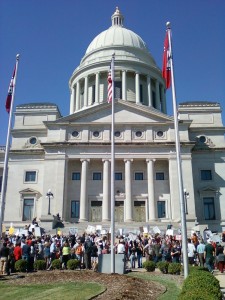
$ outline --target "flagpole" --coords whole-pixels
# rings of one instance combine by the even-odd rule
[[[187,235],[186,216],[185,209],[184,190],[183,185],[182,166],[180,150],[180,141],[178,124],[177,107],[176,97],[175,82],[174,78],[173,61],[172,49],[171,30],[170,22],[166,23],[167,28],[169,44],[170,54],[171,79],[172,97],[173,103],[174,125],[175,132],[176,150],[177,167],[178,175],[179,196],[180,206],[181,225],[182,235],[182,247],[183,259],[184,277],[185,279],[188,275],[188,264],[187,241]]]
[[[115,161],[114,132],[115,115],[114,114],[114,66],[115,54],[112,55],[111,68],[112,88],[112,104],[111,102],[112,107],[111,120],[111,273],[115,273],[115,244],[115,216],[115,186],[114,181],[115,165]]]
[[[8,161],[10,142],[11,131],[12,121],[13,108],[15,92],[17,73],[18,68],[19,56],[21,55],[17,54],[16,57],[15,74],[13,82],[12,96],[11,100],[9,117],[8,124],[8,130],[7,134],[6,145],[5,154],[3,171],[2,184],[1,198],[0,211],[0,239],[2,236],[2,228],[4,216],[5,200],[6,188],[7,184],[8,166]]]

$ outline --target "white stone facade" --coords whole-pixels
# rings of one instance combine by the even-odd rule
[[[174,125],[173,118],[166,114],[165,84],[160,71],[142,39],[131,31],[123,27],[123,17],[117,9],[112,18],[112,26],[98,35],[89,46],[83,59],[72,75],[69,83],[71,94],[69,116],[62,117],[57,106],[49,103],[33,103],[16,106],[15,123],[12,132],[12,142],[9,158],[9,168],[4,219],[6,226],[12,222],[20,224],[26,223],[34,218],[41,219],[48,215],[48,209],[53,216],[59,213],[66,222],[90,222],[98,224],[110,221],[111,211],[110,187],[111,131],[111,104],[107,103],[107,77],[111,56],[115,52],[115,222],[128,223],[180,222],[179,194],[176,162]],[[190,193],[187,202],[187,222],[192,225],[196,220],[203,225],[219,231],[225,224],[225,181],[224,164],[225,154],[224,129],[221,118],[221,108],[218,103],[208,102],[187,102],[179,105],[179,127],[184,188]],[[50,188],[54,196],[50,200],[45,197]],[[1,163],[3,159],[3,152],[0,152]]]

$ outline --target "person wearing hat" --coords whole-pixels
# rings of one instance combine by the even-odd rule
[[[206,265],[206,266],[211,273],[213,274],[214,270],[213,271],[214,267],[214,262],[215,250],[212,244],[212,240],[208,238],[207,243],[205,247],[204,253],[204,257]]]

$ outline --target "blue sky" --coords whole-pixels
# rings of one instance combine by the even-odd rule
[[[96,0],[6,0],[0,0],[0,7],[0,100],[1,104],[0,113],[0,146],[5,144],[8,122],[8,115],[5,110],[5,102],[17,52],[21,55],[19,66],[15,98],[15,105],[32,102],[52,102],[57,104],[63,116],[68,115],[70,98],[68,84],[69,79],[73,71],[79,64],[88,46],[96,35],[111,26],[111,17],[117,5],[125,17],[124,26],[140,35],[146,43],[157,64],[161,69],[162,61],[163,44],[165,35],[166,22],[170,21],[172,25],[174,68],[177,98],[178,103],[186,101],[215,101],[221,103],[223,110],[223,120],[225,123],[225,0],[191,0],[187,1],[177,0],[141,0],[120,0],[116,1]],[[172,115],[171,90],[167,90],[167,97],[168,114]]]

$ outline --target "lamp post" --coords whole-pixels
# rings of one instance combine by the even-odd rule
[[[185,213],[188,214],[187,201],[188,198],[189,200],[189,191],[188,193],[186,189],[184,189],[184,193],[185,203]]]
[[[49,189],[46,195],[46,199],[47,197],[49,201],[48,206],[48,215],[51,215],[50,210],[50,202],[51,198],[55,197],[54,196],[52,192],[51,193],[51,189]]]

